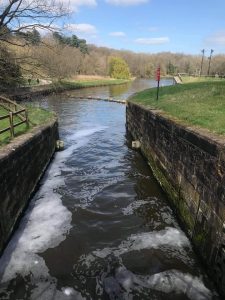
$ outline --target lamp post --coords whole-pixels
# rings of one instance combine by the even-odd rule
[[[211,49],[210,55],[208,59],[209,59],[208,72],[207,71],[208,77],[210,73],[210,69],[211,63],[212,55],[214,51],[215,50]]]
[[[202,74],[203,63],[205,51],[205,49],[203,49],[202,51],[201,49],[202,55],[202,57],[200,71],[200,78]]]

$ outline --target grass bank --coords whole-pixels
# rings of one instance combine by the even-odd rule
[[[75,89],[91,87],[105,86],[114,85],[126,84],[126,83],[130,82],[130,80],[120,79],[93,79],[87,80],[83,79],[85,80],[72,80],[74,81],[68,80],[64,80],[59,83],[56,83],[56,88],[58,84],[58,86],[67,89]]]
[[[190,125],[205,128],[215,133],[225,135],[225,83],[224,79],[219,81],[212,81],[193,83],[189,83],[182,85],[169,86],[160,88],[159,96],[159,100],[156,102],[156,90],[155,88],[142,91],[134,95],[129,101],[141,104],[147,107],[162,110],[164,114],[186,125]]]
[[[25,124],[23,124],[15,128],[15,136],[17,136],[26,132],[30,130],[35,126],[39,125],[44,124],[49,121],[55,117],[54,113],[41,108],[30,106],[25,106],[28,110],[29,124],[29,128],[27,128]],[[0,135],[0,147],[10,142],[11,138],[10,133],[10,131],[8,131]],[[9,127],[9,123],[8,119],[4,120],[0,120],[0,130]],[[0,107],[0,116],[8,115],[8,111]],[[18,120],[20,119],[16,120],[14,121],[20,121]]]
[[[199,77],[193,76],[181,76],[182,82],[183,83],[191,83],[208,82],[213,82],[224,81],[224,78],[214,77],[204,77],[200,76],[202,77],[197,76]]]

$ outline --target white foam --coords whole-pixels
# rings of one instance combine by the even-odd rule
[[[176,270],[169,270],[162,272],[154,274],[150,276],[137,275],[126,269],[127,268],[123,265],[116,270],[115,278],[118,284],[123,288],[124,292],[124,296],[129,295],[132,290],[136,290],[141,294],[148,292],[149,293],[146,289],[150,289],[160,291],[166,294],[170,293],[179,294],[185,294],[189,299],[194,300],[205,300],[212,299],[212,292],[208,289],[205,286],[201,279],[192,275],[188,273],[184,273],[180,271]]]
[[[49,276],[47,268],[44,261],[37,253],[42,252],[51,247],[55,247],[63,241],[71,227],[71,212],[62,204],[61,195],[57,193],[57,188],[64,185],[64,179],[61,173],[66,167],[65,162],[72,154],[77,149],[88,143],[88,139],[82,138],[104,129],[103,127],[97,127],[91,129],[78,131],[74,136],[76,136],[76,142],[65,150],[65,151],[57,153],[44,178],[43,183],[31,202],[29,208],[21,221],[19,228],[14,235],[3,255],[0,261],[0,276],[1,282],[6,282],[16,277],[17,273],[25,276],[32,273],[35,278],[42,276]]]
[[[128,239],[124,241],[116,248],[106,248],[99,250],[93,251],[93,255],[94,255],[100,258],[105,258],[112,253],[116,256],[120,256],[127,252],[134,251],[138,251],[144,249],[156,249],[163,246],[167,246],[175,248],[185,247],[190,246],[188,239],[182,231],[172,227],[168,227],[164,230],[153,232],[146,232],[138,234],[131,235]]]
[[[35,299],[47,300],[51,299],[58,300],[68,300],[73,299],[80,300],[84,300],[87,298],[82,297],[82,294],[70,287],[64,287],[60,290],[57,290],[56,285],[56,280],[52,279],[51,281],[41,282],[38,283],[34,282],[34,287],[32,290],[31,295],[29,299]]]
[[[139,201],[135,201],[130,204],[125,208],[122,209],[123,214],[126,215],[132,215],[136,209],[137,209],[143,205],[149,203],[148,201],[144,200],[137,200]]]
[[[135,276],[134,281],[141,286],[149,288],[166,293],[183,293],[187,295],[189,299],[197,300],[204,300],[212,298],[212,294],[210,290],[206,288],[204,284],[201,279],[190,274],[181,272],[176,270],[170,270],[155,274],[151,276]]]
[[[62,291],[67,297],[67,299],[85,300],[87,298],[82,297],[82,295],[78,292],[73,289],[74,288],[68,287],[64,287],[63,286]]]
[[[109,127],[103,126],[96,126],[93,128],[88,128],[80,130],[70,135],[69,140],[75,140],[89,136],[95,134],[96,132],[100,132],[105,130],[105,129]]]

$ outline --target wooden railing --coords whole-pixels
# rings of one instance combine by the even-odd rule
[[[8,119],[9,123],[8,122],[9,126],[0,130],[0,134],[4,133],[5,132],[10,131],[11,138],[12,136],[13,138],[15,134],[15,127],[19,126],[22,124],[26,124],[28,128],[29,125],[28,114],[26,109],[22,106],[13,101],[10,100],[2,96],[0,96],[0,106],[7,110],[8,112],[9,113],[3,116],[0,116],[0,121]],[[19,122],[18,120],[19,118]]]

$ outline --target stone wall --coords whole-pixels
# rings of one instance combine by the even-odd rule
[[[180,125],[174,121],[167,118],[160,111],[150,110],[128,101],[127,110],[127,130],[132,135],[133,139],[141,141],[141,150],[143,154],[148,160],[156,177],[168,195],[177,214],[184,226],[190,238],[216,284],[221,294],[225,295],[225,138],[213,135],[204,130],[200,130]]]
[[[8,145],[0,149],[0,254],[9,239],[9,238],[20,216],[27,204],[29,199],[37,184],[42,174],[49,162],[55,150],[56,139],[58,138],[58,127],[57,120],[53,120],[46,125],[36,128],[29,132],[16,138]]]

